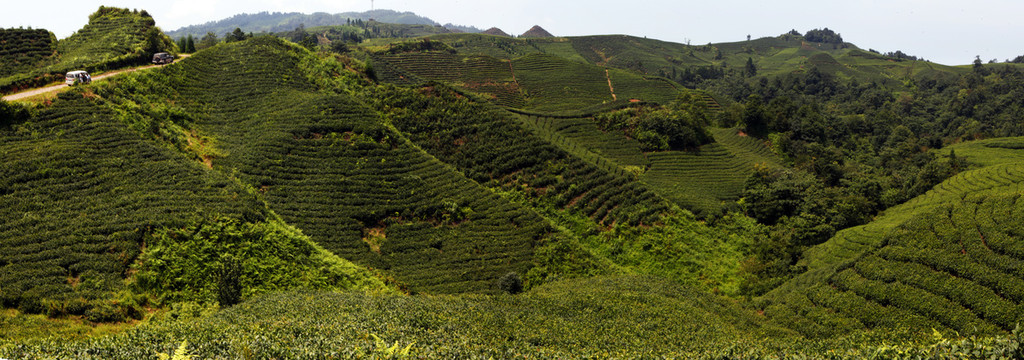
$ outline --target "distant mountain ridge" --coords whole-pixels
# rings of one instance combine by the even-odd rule
[[[417,15],[411,12],[400,12],[392,10],[381,9],[363,12],[347,12],[335,14],[320,12],[309,14],[298,13],[262,12],[254,14],[240,14],[224,19],[203,24],[187,26],[165,33],[173,38],[190,35],[201,36],[209,32],[221,36],[238,28],[245,32],[279,32],[292,30],[301,25],[308,27],[338,25],[344,25],[349,19],[354,20],[359,19],[364,21],[373,19],[379,22],[414,25],[426,25],[441,26],[437,22],[429,18]],[[444,27],[454,27],[463,32],[479,32],[480,30],[473,27],[448,25]]]

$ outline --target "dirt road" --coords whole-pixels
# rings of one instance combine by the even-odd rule
[[[3,96],[3,100],[8,101],[14,101],[23,99],[38,95],[60,91],[69,88],[66,84],[62,83],[61,84],[38,88],[9,95]],[[114,76],[119,74],[157,67],[162,65],[150,65],[138,67],[118,70],[108,72],[98,75],[92,77],[93,81],[101,80],[111,76]],[[190,56],[188,55],[179,55],[179,58],[174,61],[179,61]]]

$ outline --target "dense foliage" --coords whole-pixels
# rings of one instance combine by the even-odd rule
[[[937,74],[908,80],[908,90],[896,97],[889,86],[877,83],[859,83],[856,78],[847,81],[826,69],[815,67],[805,73],[743,80],[736,73],[720,81],[707,81],[704,86],[733,94],[740,101],[727,108],[728,119],[746,127],[748,133],[762,137],[795,168],[795,172],[760,171],[750,179],[745,195],[746,213],[768,224],[778,224],[757,255],[756,273],[769,284],[800,269],[795,266],[804,248],[823,242],[834,231],[865,223],[880,211],[921,195],[947,178],[968,167],[955,157],[943,160],[936,155],[949,153],[930,151],[956,142],[984,137],[1023,135],[1024,131],[1016,119],[1023,115],[1019,94],[1024,88],[1024,73],[1012,67],[986,66],[961,75]],[[751,291],[757,293],[771,287],[752,284]]]
[[[664,109],[647,109],[635,107],[613,112],[603,113],[595,117],[603,131],[617,130],[624,131],[627,136],[637,139],[641,145],[641,149],[645,151],[682,150],[692,150],[700,146],[711,142],[714,137],[705,129],[711,125],[711,120],[704,101],[699,95],[687,92],[682,94]]]
[[[242,223],[230,218],[200,218],[190,221],[185,227],[158,229],[144,239],[146,245],[134,270],[133,283],[140,291],[156,295],[167,301],[209,302],[215,299],[222,305],[232,305],[240,300],[259,293],[299,287],[314,289],[383,289],[383,283],[365,271],[321,248],[300,232],[276,220],[258,223]]]
[[[793,339],[793,333],[766,325],[764,320],[714,296],[651,277],[598,278],[557,282],[517,296],[505,295],[481,297],[368,295],[360,293],[299,293],[266,295],[215,314],[203,314],[184,305],[163,315],[161,319],[115,336],[74,343],[42,340],[23,347],[0,347],[0,356],[15,358],[34,356],[119,359],[152,357],[158,352],[170,353],[186,340],[192,353],[204,358],[232,358],[241,357],[290,359],[316,357],[352,358],[357,357],[387,358],[385,351],[395,343],[400,348],[409,347],[411,357],[440,358],[547,358],[628,357],[727,354],[731,352],[713,344],[719,341],[751,343],[760,333]]]
[[[831,30],[827,28],[809,30],[804,34],[804,38],[808,41],[813,42],[842,44],[843,40],[841,36],[837,33]]]

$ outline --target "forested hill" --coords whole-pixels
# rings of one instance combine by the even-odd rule
[[[253,14],[239,14],[225,19],[208,22],[204,24],[187,26],[166,33],[173,38],[191,35],[198,38],[210,33],[222,36],[238,28],[247,33],[273,33],[293,30],[301,25],[307,27],[341,25],[357,20],[367,21],[371,19],[383,23],[441,26],[440,24],[426,17],[419,16],[411,12],[401,12],[382,9],[362,12],[348,12],[333,14],[320,12],[311,14],[296,13],[264,12]]]

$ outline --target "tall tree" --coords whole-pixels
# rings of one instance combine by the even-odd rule
[[[196,50],[200,50],[205,49],[211,47],[215,45],[219,42],[217,35],[212,32],[208,32],[207,34],[202,37],[197,45]]]
[[[751,77],[756,76],[757,72],[757,69],[755,65],[752,60],[752,58],[748,57],[748,59],[745,65],[744,71],[747,76]]]
[[[247,36],[240,28],[236,27],[232,32],[225,35],[225,42],[229,42],[242,41],[247,39]]]

